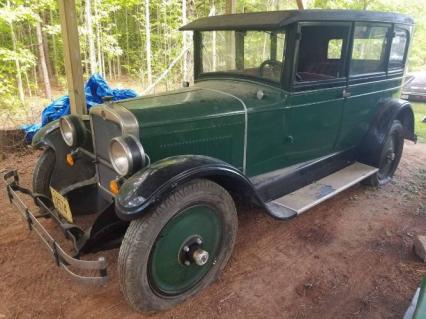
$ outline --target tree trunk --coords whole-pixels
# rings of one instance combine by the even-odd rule
[[[232,14],[236,13],[236,0],[226,0],[226,6],[225,11],[226,9],[226,14]]]
[[[50,59],[49,52],[48,38],[46,34],[42,30],[42,37],[43,49],[45,54],[45,58],[49,79],[51,79],[55,80],[55,75],[53,67]],[[48,19],[45,19],[45,14],[44,14],[40,16],[43,17],[43,24],[47,24],[45,21]]]
[[[213,31],[212,34],[212,70],[213,72],[216,71],[217,59],[216,40],[216,31]],[[216,14],[216,8],[214,3],[213,3],[210,11],[209,16],[215,16]]]
[[[19,98],[22,103],[23,103],[25,99],[21,72],[20,64],[18,58],[15,59],[16,73],[17,81]],[[16,44],[16,40],[13,29],[13,25],[11,24],[10,23],[12,37],[13,41],[12,39],[14,51],[15,53],[17,48]]]
[[[85,0],[85,18],[87,34],[87,38],[89,50],[90,72],[92,74],[96,73],[97,71],[96,51],[95,46],[92,24],[92,20],[91,1],[89,0]]]
[[[19,98],[22,103],[24,103],[25,98],[23,86],[21,71],[20,63],[18,58],[15,58],[16,73],[16,77],[17,81]],[[17,51],[17,43],[16,36],[14,31],[13,24],[14,23],[10,22],[10,28],[12,41],[13,49],[16,54]],[[10,1],[8,0],[7,4],[10,9]]]
[[[31,50],[31,52],[35,54],[33,55],[38,55],[38,51],[36,47],[34,45],[33,40],[32,27],[29,23],[28,28],[29,39]],[[35,91],[37,95],[39,92],[39,87],[38,82],[39,84],[39,78],[37,72],[37,67],[35,64],[32,68],[33,72],[33,78],[35,86]]]
[[[303,1],[301,0],[296,0],[297,5],[299,10],[303,10],[304,8]]]
[[[227,36],[227,43],[229,43],[228,52],[228,56],[230,57],[234,56],[236,48],[235,45],[235,36],[234,36],[230,33],[229,33],[225,36]],[[236,0],[226,0],[226,14],[232,14],[236,13]],[[226,63],[228,69],[234,67],[234,63],[235,63],[234,59],[226,59],[228,60],[224,62]]]
[[[53,67],[55,74],[55,78],[58,79],[58,68],[59,70],[58,61],[58,57],[56,45],[56,39],[54,34],[52,34],[51,37],[53,52]],[[53,23],[53,11],[51,8],[49,12],[50,14],[50,21],[52,25]]]
[[[183,31],[183,35],[182,33],[183,39],[183,49],[185,52],[184,54],[182,71],[183,75],[183,81],[188,81],[188,66],[187,55],[189,54],[188,45],[188,39],[187,41],[188,35],[188,31]],[[186,25],[187,23],[187,0],[182,0],[182,25]]]
[[[100,25],[98,17],[98,0],[94,0],[95,7],[94,5],[95,12],[96,18],[97,16],[96,23],[96,31],[97,55],[97,61],[99,64],[99,68],[98,66],[97,71],[101,73],[104,77],[104,70],[102,69],[103,63],[102,59],[101,40]]]
[[[146,38],[146,55],[147,69],[148,85],[152,85],[152,54],[151,49],[150,18],[150,2],[149,0],[145,0],[145,18]]]
[[[129,55],[130,51],[129,48],[129,36],[128,19],[128,8],[126,4],[125,11],[125,21],[126,39],[126,56],[127,70],[129,70],[130,66],[130,62]]]
[[[47,69],[46,58],[46,53],[44,52],[43,41],[42,31],[40,22],[36,22],[36,28],[37,44],[39,52],[39,64],[41,68],[42,76],[45,89],[45,94],[48,99],[52,99],[51,93],[51,89],[48,71]]]
[[[24,71],[24,73],[26,81],[28,91],[29,97],[32,97],[32,94],[31,87],[27,71]]]

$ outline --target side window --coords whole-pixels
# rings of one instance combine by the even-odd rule
[[[390,27],[385,26],[363,25],[356,25],[354,32],[354,38],[350,71],[350,75],[356,75],[372,73],[385,71],[386,65],[386,58],[387,36]]]
[[[404,66],[404,59],[407,46],[408,35],[408,31],[400,28],[395,28],[395,34],[393,39],[392,42],[389,61],[389,68],[393,69],[398,68],[403,68]]]
[[[297,61],[297,66],[295,78],[295,82],[306,82],[330,80],[344,77],[344,63],[349,27],[348,25],[329,25],[301,26],[301,39],[299,43],[299,47]]]

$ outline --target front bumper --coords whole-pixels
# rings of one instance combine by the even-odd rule
[[[19,177],[16,170],[8,171],[4,176],[4,180],[7,192],[10,202],[16,206],[28,225],[29,230],[34,230],[49,250],[57,266],[62,268],[72,277],[76,280],[83,283],[98,285],[106,284],[107,278],[107,264],[104,257],[99,257],[98,260],[82,260],[73,257],[66,253],[62,247],[57,242],[49,233],[38,220],[39,218],[50,217],[54,219],[57,223],[61,225],[64,232],[65,237],[73,241],[74,245],[76,244],[76,236],[75,227],[62,221],[55,210],[49,209],[46,204],[50,200],[42,195],[32,193],[31,191],[19,185]],[[36,205],[41,208],[43,213],[39,215],[34,215],[18,195],[17,192],[20,192],[31,197]],[[77,269],[90,272],[98,272],[94,276],[78,274],[72,270]]]

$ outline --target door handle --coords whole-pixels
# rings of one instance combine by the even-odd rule
[[[342,96],[343,98],[347,98],[351,97],[351,92],[350,92],[345,89],[342,91]]]

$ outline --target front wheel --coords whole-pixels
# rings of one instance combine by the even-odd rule
[[[236,210],[233,200],[227,191],[217,184],[208,180],[194,180],[176,189],[151,212],[139,219],[131,222],[123,240],[118,259],[118,269],[121,289],[129,304],[137,311],[149,312],[162,311],[182,302],[210,284],[216,279],[229,260],[234,246],[238,224]]]
[[[364,184],[372,186],[380,186],[390,181],[396,170],[399,164],[402,155],[404,143],[404,134],[403,127],[400,121],[394,120],[392,124],[382,148],[380,151],[379,171],[375,174],[363,181]]]

